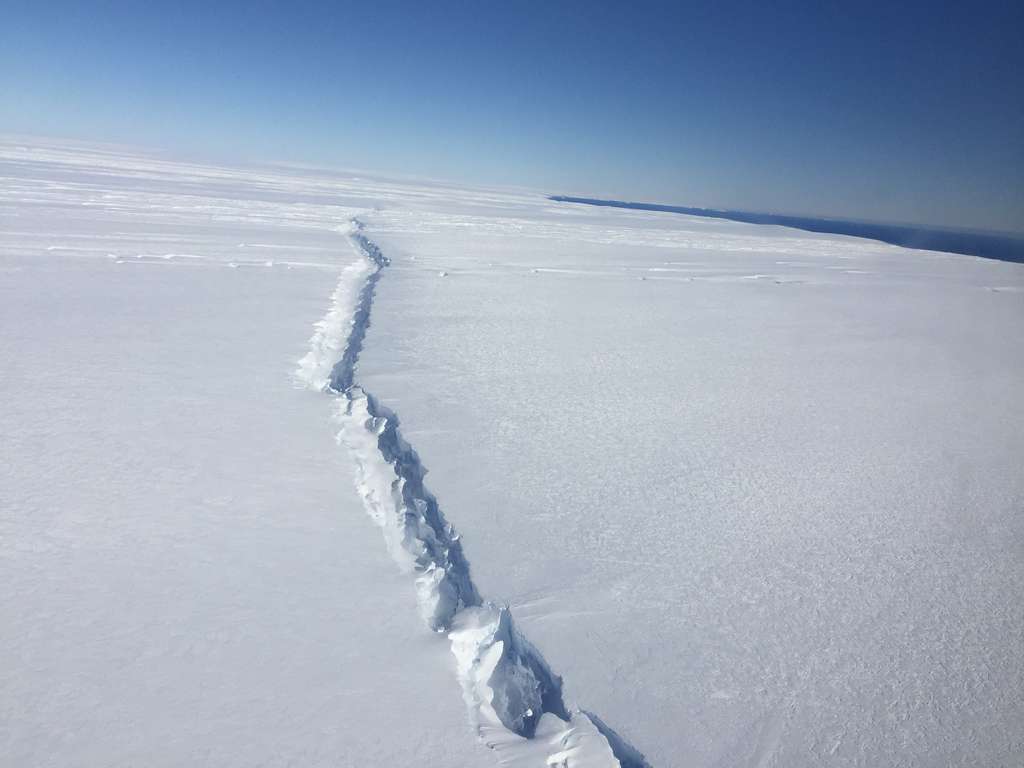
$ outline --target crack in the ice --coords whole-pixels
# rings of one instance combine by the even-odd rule
[[[482,736],[492,748],[515,750],[515,742],[494,733],[495,726],[531,740],[545,721],[544,734],[557,751],[544,757],[548,765],[620,765],[629,768],[650,768],[643,755],[595,715],[579,710],[570,713],[563,700],[562,681],[551,669],[538,650],[516,629],[509,609],[483,600],[472,580],[460,538],[423,482],[426,471],[417,453],[400,435],[398,417],[355,383],[355,370],[368,328],[376,285],[389,261],[377,245],[365,236],[362,223],[354,219],[350,238],[374,267],[359,290],[344,351],[332,369],[325,390],[341,396],[341,438],[353,453],[360,474],[358,484],[368,511],[383,529],[396,558],[416,572],[419,601],[425,621],[435,631],[448,632],[466,698]],[[544,720],[546,714],[558,718],[554,723]]]
[[[353,385],[354,369],[369,326],[369,315],[377,283],[383,270],[391,262],[382,253],[379,248],[362,234],[363,224],[356,219],[352,221],[354,230],[349,234],[353,241],[357,243],[361,251],[375,266],[373,270],[361,287],[355,310],[349,335],[342,357],[334,365],[330,375],[328,387],[335,392],[343,393]]]

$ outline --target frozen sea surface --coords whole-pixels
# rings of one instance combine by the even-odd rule
[[[99,147],[0,141],[0,358],[3,362],[0,463],[0,763],[14,765],[541,765],[614,765],[598,728],[612,727],[654,766],[1019,766],[1024,758],[1024,471],[1024,346],[1024,267],[771,227],[552,202],[533,192],[472,189],[280,168],[226,169]],[[489,652],[474,660],[472,645],[488,630],[488,607],[459,610],[453,648],[418,617],[416,590],[389,558],[378,525],[402,563],[423,541],[392,538],[428,505],[417,484],[418,460],[432,470],[425,481],[454,530],[419,531],[464,551],[479,593],[510,608],[520,635],[496,623]],[[529,741],[486,719],[488,711],[516,714],[510,692],[528,703],[539,657],[562,679],[567,731],[545,716]],[[356,397],[315,393],[357,335]],[[350,415],[356,407],[394,410],[417,462],[375,417]],[[389,517],[388,482],[420,494]],[[374,273],[354,232],[391,263]],[[374,455],[376,428],[390,441]]]

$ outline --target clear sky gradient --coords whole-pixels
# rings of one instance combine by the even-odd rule
[[[76,138],[158,147],[221,160],[295,161],[484,183],[527,185],[547,192],[773,212],[1024,231],[1024,2],[895,3],[359,2],[82,2],[3,0],[0,4],[0,132]]]

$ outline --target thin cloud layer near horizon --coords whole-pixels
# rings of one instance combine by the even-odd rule
[[[1019,3],[944,4],[751,4],[471,3],[304,3],[56,3],[8,5],[0,34],[0,132],[136,144],[234,161],[294,161],[490,184],[519,184],[563,193],[714,207],[1024,232],[1024,47],[1018,42],[1024,14]]]

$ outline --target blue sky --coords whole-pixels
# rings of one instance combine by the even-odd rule
[[[0,132],[130,143],[222,160],[296,161],[485,183],[526,185],[557,193],[752,210],[1024,231],[1024,4],[1017,2],[944,3],[536,3],[34,2],[3,0],[0,9]]]

